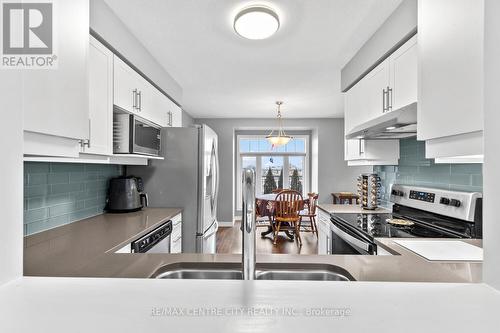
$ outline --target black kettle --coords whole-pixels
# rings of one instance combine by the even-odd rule
[[[131,176],[122,176],[120,177],[110,179],[109,184],[107,200],[107,204],[105,210],[109,212],[120,213],[132,212],[140,210],[148,205],[148,199],[147,194],[143,192],[144,188],[142,178]]]

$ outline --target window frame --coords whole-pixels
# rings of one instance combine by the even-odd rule
[[[236,182],[235,205],[237,213],[241,211],[241,187],[242,157],[256,157],[256,193],[259,193],[260,189],[262,186],[262,169],[261,162],[263,156],[272,156],[283,157],[283,170],[289,170],[289,157],[298,156],[304,157],[304,162],[302,179],[303,191],[304,194],[309,192],[310,181],[309,179],[310,157],[310,135],[305,134],[293,135],[293,139],[304,139],[304,148],[305,152],[279,152],[275,151],[259,152],[240,152],[240,139],[264,139],[266,135],[248,134],[237,134],[235,139],[236,149]],[[285,173],[283,178],[284,186],[289,182],[289,177]]]

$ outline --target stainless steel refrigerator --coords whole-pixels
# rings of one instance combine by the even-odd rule
[[[218,148],[218,141],[217,134],[209,127],[205,125],[198,125],[187,128],[162,128],[162,154],[165,160],[151,160],[150,166],[128,166],[128,174],[143,177],[145,192],[149,194],[149,207],[183,207],[182,234],[182,253],[216,253],[216,233],[218,229],[218,224],[216,216],[219,181]]]

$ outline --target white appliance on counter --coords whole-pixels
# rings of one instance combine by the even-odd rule
[[[128,167],[127,174],[143,177],[144,187],[149,192],[149,207],[178,207],[183,208],[182,225],[182,253],[216,253],[216,233],[218,229],[218,224],[216,216],[219,181],[218,146],[218,138],[216,133],[209,127],[205,125],[198,125],[187,128],[162,128],[162,147],[160,156],[164,156],[164,160],[153,160],[149,166],[134,166]]]

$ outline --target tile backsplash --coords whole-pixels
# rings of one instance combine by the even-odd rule
[[[382,205],[387,205],[390,198],[390,189],[392,184],[417,185],[415,186],[431,187],[454,190],[482,192],[482,164],[435,164],[433,160],[425,158],[425,142],[417,140],[414,138],[400,140],[400,158],[398,166],[375,166],[373,171],[381,176],[381,197]]]
[[[24,235],[29,235],[89,217],[101,214],[105,205],[108,179],[121,175],[122,167],[118,165],[84,164],[70,163],[56,163],[24,162]]]

